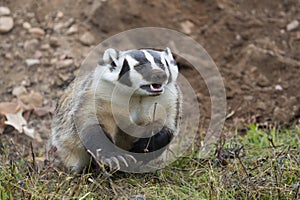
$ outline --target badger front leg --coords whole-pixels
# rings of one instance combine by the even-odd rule
[[[120,152],[116,147],[116,146],[107,136],[98,124],[94,124],[96,125],[91,125],[87,127],[83,130],[81,132],[85,136],[80,138],[83,144],[83,145],[87,151],[91,156],[95,164],[96,163],[100,162],[103,164],[109,165],[110,168],[118,169],[119,170],[120,169],[120,165],[124,165],[128,168],[128,163],[132,162],[136,163],[136,159],[132,156],[128,154]]]

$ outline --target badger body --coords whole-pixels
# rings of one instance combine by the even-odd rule
[[[74,171],[79,172],[90,163],[91,156],[87,151],[87,143],[92,143],[97,144],[98,141],[89,136],[93,134],[98,135],[94,127],[99,125],[111,143],[126,151],[137,153],[144,153],[156,151],[166,146],[171,142],[172,138],[178,134],[181,115],[181,93],[176,81],[178,74],[178,68],[172,55],[168,47],[164,51],[156,51],[147,49],[139,50],[118,51],[114,49],[109,49],[104,52],[103,59],[99,62],[98,66],[83,79],[72,84],[60,100],[57,105],[52,125],[51,140],[51,145],[55,147],[57,153],[66,167],[70,168]],[[145,127],[134,135],[129,134],[135,130],[134,127]],[[92,138],[84,142],[86,138]],[[105,145],[99,148],[105,149]],[[114,158],[120,158],[120,156],[114,156]]]

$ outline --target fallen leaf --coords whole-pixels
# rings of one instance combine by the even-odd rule
[[[18,111],[20,108],[20,106],[17,101],[13,101],[11,102],[1,102],[0,105],[0,113],[4,115],[6,115],[8,113],[14,113],[18,112]]]
[[[31,105],[35,108],[37,107],[41,107],[43,103],[43,97],[40,93],[36,92],[32,92],[28,94],[24,94],[19,97],[21,101],[25,104]]]
[[[28,136],[32,138],[37,140],[38,142],[42,142],[42,140],[39,134],[36,132],[35,131],[33,128],[29,128],[26,126],[24,126],[23,129],[23,133]]]
[[[23,131],[23,127],[27,125],[27,123],[25,119],[24,119],[22,115],[23,111],[23,109],[21,109],[16,113],[7,113],[6,115],[7,121],[5,121],[6,126],[7,125],[10,125],[14,127],[18,132],[22,133]]]

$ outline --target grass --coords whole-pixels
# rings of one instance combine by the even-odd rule
[[[121,199],[246,199],[300,199],[300,151],[299,147],[300,137],[300,127],[286,130],[279,130],[275,129],[263,130],[257,125],[250,125],[247,133],[244,137],[237,134],[230,138],[222,139],[216,147],[216,151],[210,158],[204,159],[197,158],[197,148],[193,147],[186,155],[164,169],[149,174],[133,174],[117,172],[110,177],[104,176],[104,174],[85,174],[79,175],[69,174],[55,168],[51,163],[46,163],[41,167],[37,167],[37,155],[34,163],[32,157],[25,159],[22,154],[8,144],[4,144],[0,151],[0,199]]]

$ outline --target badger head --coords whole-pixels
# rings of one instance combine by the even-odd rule
[[[107,81],[113,84],[120,84],[128,89],[134,89],[133,95],[151,96],[155,96],[159,95],[163,93],[166,86],[175,82],[177,78],[178,74],[178,68],[173,57],[169,48],[167,48],[163,51],[157,51],[148,49],[136,50],[120,51],[113,49],[107,49],[104,53],[103,58],[104,66],[107,68],[104,73],[102,78]]]

